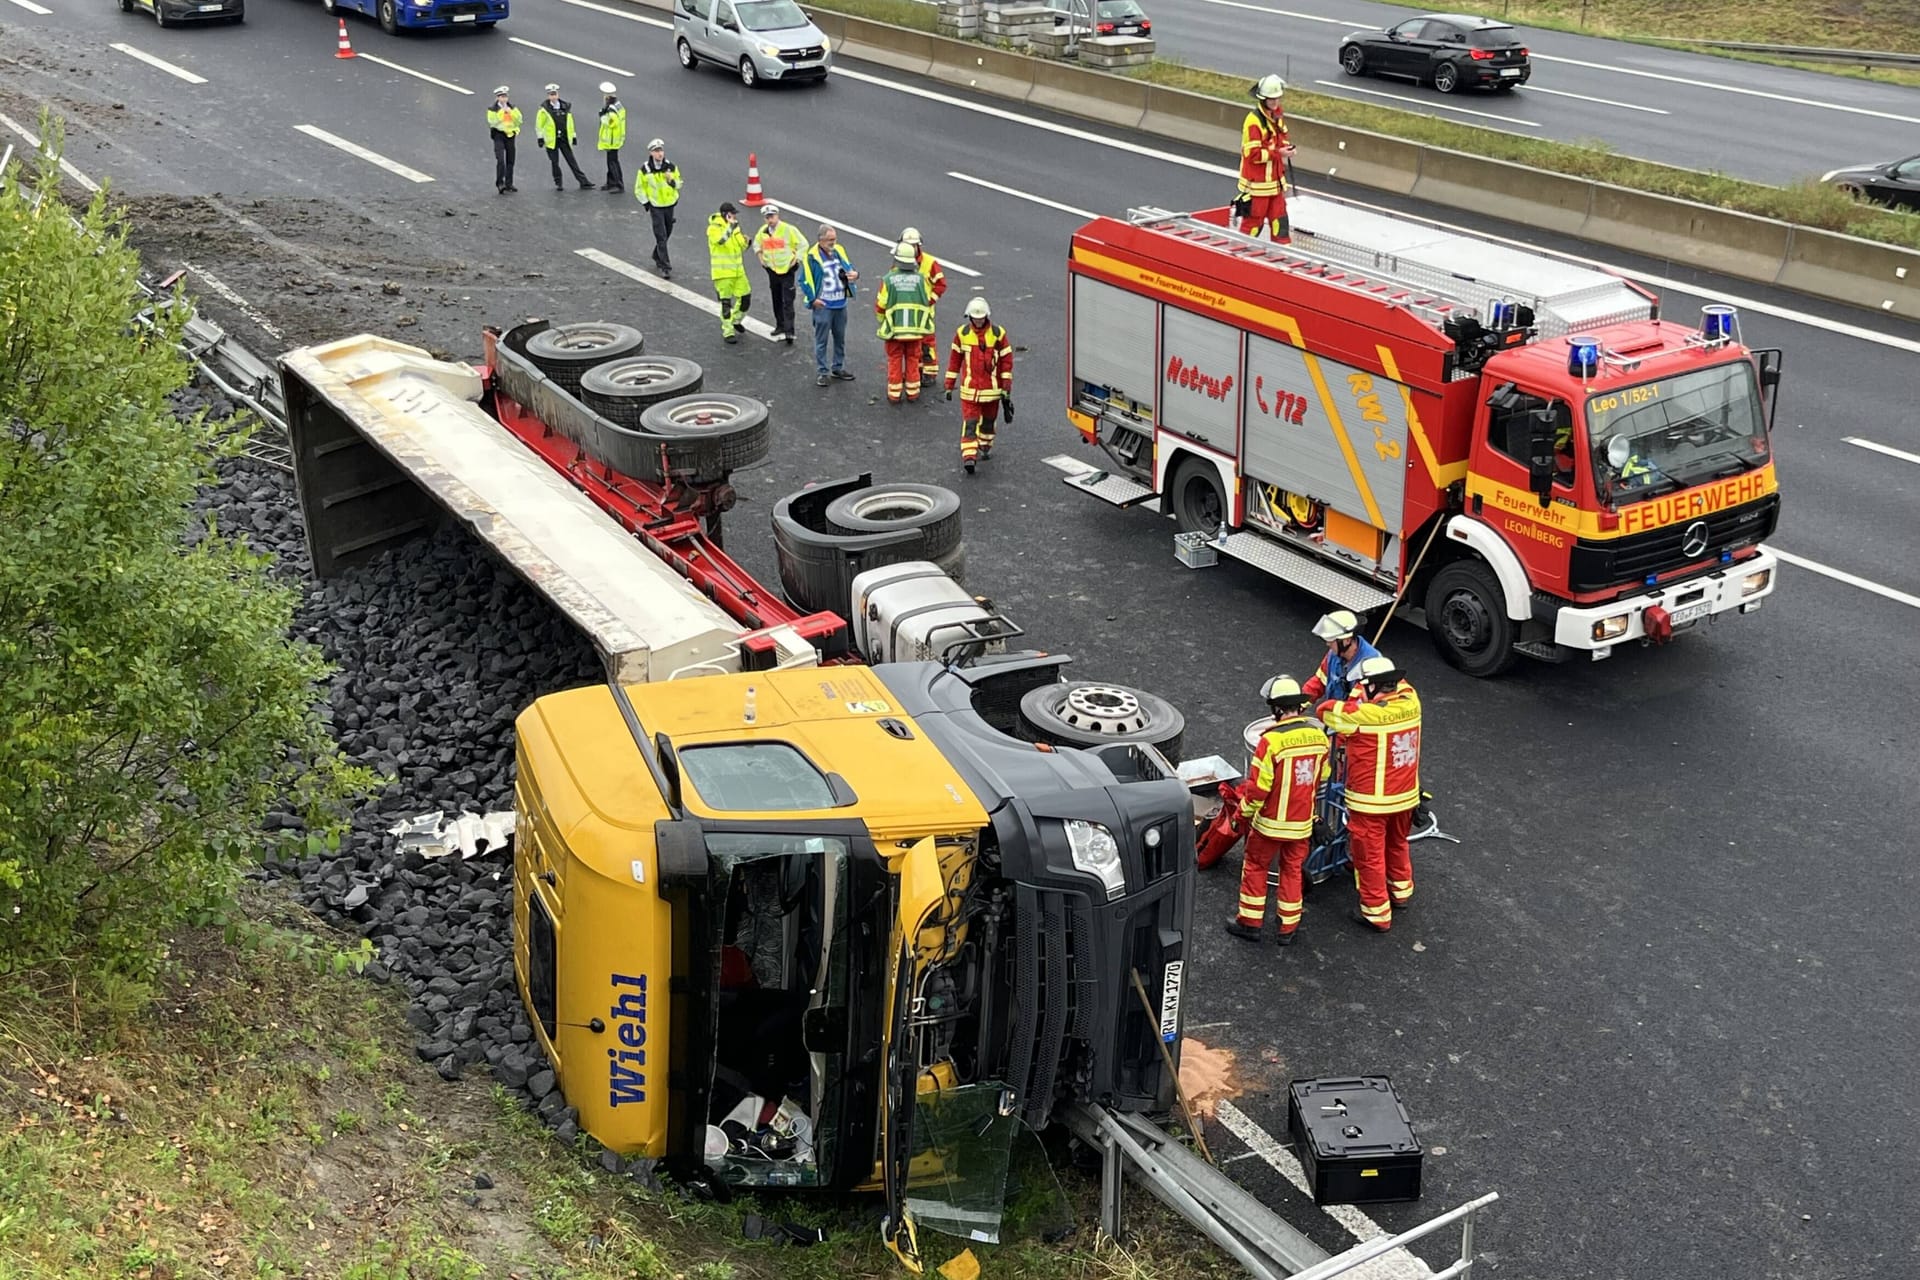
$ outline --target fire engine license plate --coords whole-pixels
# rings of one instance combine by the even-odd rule
[[[1709,610],[1709,602],[1702,602],[1673,610],[1670,616],[1671,625],[1678,626],[1693,622],[1705,616]]]
[[[1160,1010],[1160,1033],[1164,1042],[1171,1043],[1177,1038],[1184,961],[1174,961],[1166,964],[1163,975],[1162,996]]]

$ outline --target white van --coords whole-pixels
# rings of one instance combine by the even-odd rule
[[[682,66],[692,71],[703,60],[735,68],[746,86],[754,87],[762,82],[825,79],[832,65],[831,41],[808,19],[795,0],[675,0],[673,19],[676,52]]]

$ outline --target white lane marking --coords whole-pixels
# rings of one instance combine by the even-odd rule
[[[365,52],[359,52],[356,56],[363,61],[369,61],[387,68],[462,94],[470,96],[475,91]]]
[[[1204,0],[1204,2],[1232,8],[1264,13],[1333,25],[1341,25],[1355,31],[1368,30],[1367,24],[1362,22],[1354,22],[1339,18],[1332,18],[1242,2],[1242,0]]]
[[[1920,455],[1895,448],[1857,437],[1843,437],[1844,442],[1869,450],[1920,465]]]
[[[881,246],[891,252],[899,243],[897,238],[890,239],[855,227],[831,217],[805,209],[784,200],[771,200],[784,211],[799,215],[801,220],[818,224],[830,224],[838,230],[858,237]],[[978,278],[981,272],[940,258],[943,269],[973,278]]]
[[[715,298],[702,295],[619,258],[594,248],[575,249],[576,255],[602,266],[650,288],[703,311],[717,319],[719,315],[719,301]],[[773,341],[773,332],[770,324],[748,316],[739,322],[741,327],[769,341]]]
[[[590,2],[590,0],[562,0],[563,3],[636,22],[670,30],[673,24],[669,21],[645,16],[628,11]]]
[[[1698,80],[1686,77],[1533,52],[1530,56],[1535,61],[1552,62],[1656,80],[1810,107],[1919,125],[1920,117],[1911,116],[1715,82]]]
[[[948,171],[947,176],[954,179],[1075,216],[1090,220],[1098,215],[1090,211],[1024,192],[996,183],[954,171]]]
[[[294,125],[296,130],[347,153],[355,156],[415,183],[427,183],[435,181],[431,176],[310,124]]]
[[[1390,100],[1416,110],[1438,109],[1533,128],[1541,128],[1537,122],[1455,106],[1444,102],[1412,98],[1397,93],[1340,82],[1325,80],[1314,80],[1314,84],[1333,90],[1363,94]]]
[[[29,0],[11,0],[15,4],[31,13],[42,16],[51,15],[53,11]]]
[[[1311,1187],[1301,1163],[1292,1153],[1229,1101],[1221,1101],[1217,1106],[1217,1116],[1226,1127],[1266,1163],[1302,1193],[1312,1198]],[[1349,1205],[1322,1205],[1323,1211],[1358,1240],[1364,1242],[1384,1237],[1390,1234],[1359,1209]],[[1404,1249],[1396,1249],[1378,1259],[1380,1270],[1368,1267],[1367,1276],[1427,1276],[1433,1274],[1424,1262]]]
[[[631,78],[635,73],[625,69],[600,62],[514,36],[509,38],[510,42],[615,74]]]
[[[160,58],[127,44],[117,42],[110,44],[110,48],[134,58],[191,84],[197,85],[208,83],[205,78]]]
[[[1913,595],[1787,552],[1769,543],[1767,548],[1782,561],[1911,607],[1920,609],[1920,596]]]
[[[187,270],[201,279],[211,291],[232,305],[268,335],[278,340],[285,341],[285,335],[261,313],[224,282],[205,269],[189,261]]]
[[[1751,311],[1897,350],[1920,354],[1920,342],[1756,300],[1622,267],[1609,262],[1549,248],[1342,196],[1347,204],[1565,261],[1609,271],[1644,283],[1708,301],[1723,302]],[[1237,169],[1198,160],[1110,136],[1034,118],[1003,109],[837,66],[834,75],[1112,149],[1217,176],[1236,177]]]
[[[23,139],[37,152],[43,146],[38,135],[6,114],[0,112],[0,123]],[[101,186],[63,157],[58,162],[63,172],[90,193],[99,191]],[[25,157],[17,157],[15,163],[24,167],[26,163]]]
[[[1624,109],[1659,115],[1668,115],[1672,113],[1667,110],[1655,107],[1580,94],[1528,84],[1520,87],[1529,95],[1542,94],[1567,98]]]

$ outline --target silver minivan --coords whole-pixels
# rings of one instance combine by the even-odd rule
[[[703,60],[734,68],[748,87],[766,81],[814,80],[826,77],[832,65],[831,41],[808,19],[795,0],[675,0],[673,15],[676,53],[683,67],[692,70]]]

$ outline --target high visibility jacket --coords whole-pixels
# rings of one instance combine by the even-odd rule
[[[1330,647],[1316,671],[1302,687],[1304,694],[1317,702],[1324,696],[1335,701],[1344,701],[1349,697],[1351,690],[1350,670],[1366,658],[1379,656],[1377,649],[1363,637],[1356,637],[1358,647],[1352,660],[1342,658]]]
[[[555,149],[558,132],[557,118],[565,120],[565,135],[570,147],[578,140],[570,103],[562,99],[557,108],[544,101],[536,113],[536,132],[542,149]]]
[[[1244,192],[1255,197],[1277,195],[1281,188],[1283,149],[1288,140],[1284,117],[1280,114],[1269,116],[1263,106],[1256,106],[1245,118],[1242,129],[1240,180]]]
[[[624,145],[627,131],[627,110],[617,99],[602,106],[599,113],[598,149],[602,151],[618,150]]]
[[[982,402],[998,400],[1010,392],[1013,373],[1013,353],[1006,331],[990,322],[977,330],[970,319],[959,327],[952,341],[944,385],[951,390],[958,382],[962,401]]]
[[[504,108],[488,108],[487,117],[490,130],[508,138],[515,138],[522,128],[523,119],[521,111],[509,102]]]
[[[728,223],[723,215],[717,212],[709,216],[707,231],[710,259],[710,277],[717,290],[723,290],[723,286],[746,286],[747,280],[743,257],[746,247],[746,236],[737,225]]]
[[[807,240],[790,224],[778,219],[772,227],[762,226],[753,236],[752,247],[761,264],[770,271],[781,274],[793,269],[808,248]]]
[[[934,316],[930,286],[926,278],[917,268],[897,266],[884,277],[876,295],[875,310],[879,317],[878,336],[883,340],[930,337],[934,332]]]
[[[1311,835],[1319,784],[1329,775],[1330,743],[1324,731],[1302,715],[1285,717],[1264,733],[1257,746],[1252,775],[1241,805],[1242,814],[1251,818],[1252,832],[1273,838],[1296,839]]]
[[[681,176],[678,167],[669,160],[663,160],[657,169],[650,156],[642,165],[634,188],[636,199],[644,205],[652,207],[672,208],[680,197]]]
[[[830,251],[823,251],[823,245],[816,243],[802,257],[799,285],[806,304],[810,309],[816,300],[824,300],[826,309],[842,309],[857,292],[857,283],[846,276],[853,268],[845,250],[836,243]],[[830,271],[827,258],[833,258],[833,266]]]
[[[923,251],[918,251],[916,265],[921,274],[925,277],[931,290],[931,297],[935,302],[943,296],[948,286],[944,270],[939,262]]]
[[[1418,806],[1421,792],[1419,772],[1421,713],[1419,698],[1411,686],[1403,681],[1395,690],[1373,701],[1356,697],[1326,711],[1326,725],[1346,740],[1346,805],[1351,812],[1387,814],[1410,810]]]

